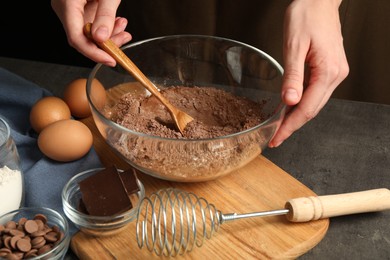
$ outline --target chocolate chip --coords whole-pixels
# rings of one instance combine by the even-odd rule
[[[18,222],[18,226],[23,226],[28,219],[24,217],[23,217],[21,218],[20,218]]]
[[[57,233],[52,231],[48,233],[43,237],[47,240],[46,241],[50,242],[54,242],[57,241]]]
[[[45,225],[47,222],[47,217],[45,215],[41,214],[36,214],[33,219],[36,220],[41,220]]]
[[[25,233],[22,231],[17,229],[13,229],[9,231],[9,234],[13,236],[21,236],[21,237],[25,236]]]
[[[14,253],[11,253],[6,255],[6,259],[11,260],[18,260],[22,259],[18,254]]]
[[[21,239],[21,236],[13,236],[10,241],[10,244],[12,249],[16,249],[16,245],[17,241]]]
[[[10,221],[6,223],[5,228],[8,229],[15,229],[17,224],[16,223],[15,221]]]
[[[53,243],[55,244],[53,245],[57,245],[61,240],[62,242],[62,238],[63,239],[65,235],[64,232],[60,231],[58,232],[57,233],[57,241]]]
[[[12,238],[11,236],[6,236],[3,241],[4,242],[4,246],[9,249],[12,249],[12,247],[10,243],[10,242]]]
[[[0,224],[0,234],[2,234],[3,230],[4,232],[5,226]]]
[[[38,225],[36,222],[37,221],[31,220],[27,220],[25,224],[24,225],[24,229],[26,232],[30,234],[35,232],[39,230]]]
[[[6,248],[1,248],[0,251],[0,256],[3,254],[8,254],[12,252],[10,249]]]
[[[40,248],[46,244],[46,239],[45,241],[44,237],[37,237],[31,240],[32,248]]]
[[[58,233],[59,232],[61,231],[59,227],[55,225],[52,227],[52,229],[53,231]]]
[[[45,223],[40,219],[34,219],[34,220],[38,227],[38,230],[42,230],[46,228],[45,225]]]
[[[18,249],[22,252],[26,252],[30,251],[32,246],[31,245],[30,241],[26,239],[22,238],[20,239],[16,242],[17,249]]]
[[[37,251],[38,253],[38,249],[31,249],[31,250],[25,253],[24,258],[30,258],[38,256]]]
[[[43,230],[39,230],[30,234],[31,236],[32,237],[36,237],[43,236],[47,233]]]
[[[38,249],[38,255],[41,255],[51,250],[52,248],[53,247],[49,244],[47,244],[42,247]]]

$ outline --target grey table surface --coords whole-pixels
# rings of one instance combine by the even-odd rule
[[[390,106],[388,105],[334,99],[330,99],[319,115],[295,133],[284,143],[278,148],[264,150],[264,156],[269,159],[319,195],[324,195],[358,191],[383,187],[390,188]],[[321,242],[298,259],[390,259],[390,211],[374,213],[367,213],[331,218],[329,229]],[[48,89],[55,95],[61,96],[63,88],[75,78],[87,76],[91,69],[83,67],[77,67],[0,57],[0,66],[33,82],[40,86]],[[70,253],[66,258],[73,259],[74,255]]]

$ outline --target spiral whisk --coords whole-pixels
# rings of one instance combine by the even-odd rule
[[[217,231],[220,224],[220,213],[213,204],[208,203],[204,198],[201,198],[194,194],[176,189],[165,189],[160,190],[148,197],[144,198],[138,211],[136,233],[139,247],[147,247],[149,251],[154,251],[157,255],[172,256],[180,255],[191,251],[196,246],[201,247],[205,239],[210,239],[215,231]]]
[[[210,239],[222,223],[237,219],[281,215],[285,215],[290,222],[303,222],[336,216],[366,212],[372,212],[390,209],[390,190],[384,188],[343,194],[294,198],[287,201],[283,209],[240,214],[234,213],[224,214],[203,198],[198,196],[193,193],[171,188],[160,190],[143,199],[138,210],[136,226],[136,235],[139,248],[147,247],[149,251],[154,252],[160,256],[176,256],[192,251],[195,246],[201,247],[206,239]]]

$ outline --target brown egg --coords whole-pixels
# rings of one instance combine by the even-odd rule
[[[42,130],[38,137],[38,146],[42,153],[54,160],[62,162],[67,162],[79,159],[88,153],[93,143],[93,137],[91,131],[86,125],[79,121],[71,119],[63,120],[51,124]]]
[[[32,107],[30,111],[30,123],[33,129],[38,133],[39,133],[47,126],[57,121],[65,119],[71,119],[71,114],[70,110],[68,106],[61,98],[53,96],[48,96],[50,97],[45,97],[37,101]]]
[[[79,118],[85,118],[91,115],[91,111],[89,105],[86,93],[86,88],[87,78],[80,78],[75,80],[68,84],[64,91],[63,95],[63,99],[68,105],[70,109],[73,116]],[[106,97],[105,89],[101,83],[97,79],[93,79],[92,92],[99,101],[99,105],[101,103],[104,105]]]

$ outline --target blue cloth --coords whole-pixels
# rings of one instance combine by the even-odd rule
[[[62,189],[66,183],[71,177],[80,172],[92,168],[101,167],[101,163],[93,147],[86,156],[80,159],[75,161],[65,163],[61,162],[57,162],[46,157],[41,153],[37,145],[37,135],[31,127],[29,120],[30,109],[37,101],[43,97],[52,95],[49,91],[0,67],[0,114],[7,122],[10,126],[11,130],[11,134],[16,144],[21,161],[21,167],[24,175],[25,185],[25,206],[46,207],[53,209],[64,215],[62,207],[61,195]],[[71,236],[75,233],[78,229],[68,220]]]

